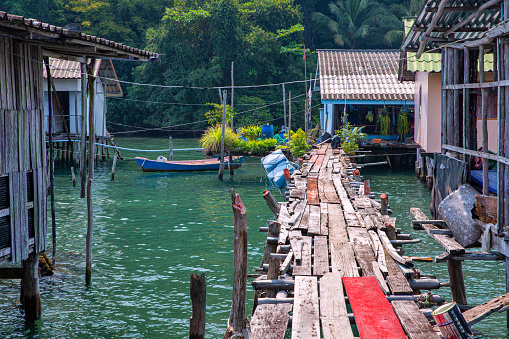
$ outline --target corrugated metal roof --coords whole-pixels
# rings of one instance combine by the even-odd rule
[[[448,1],[444,11],[438,19],[435,27],[429,36],[432,38],[444,38],[443,33],[479,9],[486,1],[480,0],[428,0],[426,4],[417,18],[410,31],[406,36],[401,49],[408,51],[416,51],[419,47],[420,41],[426,29],[430,24],[441,2]],[[501,16],[500,3],[486,9],[478,16],[474,18],[453,33],[453,40],[470,39],[478,38],[483,36],[484,32],[497,25],[501,20]],[[427,41],[425,47],[425,51],[440,47],[437,41]]]
[[[346,100],[413,100],[414,90],[414,82],[410,81],[402,83],[398,81],[398,69],[399,51],[391,50],[317,50],[318,57],[321,100],[344,100],[346,95]]]

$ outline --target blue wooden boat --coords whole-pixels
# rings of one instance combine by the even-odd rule
[[[215,171],[219,170],[220,164],[219,158],[210,159],[194,160],[173,161],[169,161],[161,157],[157,160],[152,160],[140,157],[136,157],[135,160],[144,172],[180,172],[203,171]],[[234,169],[240,168],[245,157],[241,156],[233,156],[232,163]],[[228,169],[228,158],[225,156],[225,169]]]

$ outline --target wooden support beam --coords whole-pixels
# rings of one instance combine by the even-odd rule
[[[490,8],[500,2],[500,0],[492,0],[485,3],[478,8],[478,10],[472,13],[455,25],[442,34],[442,36],[447,36],[455,32],[460,28],[464,26],[470,22],[470,21],[479,16],[487,9]]]
[[[81,65],[81,117],[80,140],[80,162],[79,160],[80,167],[81,189],[80,197],[85,199],[86,191],[86,147],[87,125],[87,64],[82,62]]]
[[[203,273],[200,277],[196,274],[191,274],[191,282],[190,291],[192,303],[192,316],[190,320],[190,326],[189,339],[204,339],[205,335],[206,313],[206,285],[205,274]]]
[[[41,302],[39,284],[39,253],[33,251],[26,260],[22,261],[23,269],[22,289],[21,293],[23,306],[25,311],[25,319],[30,322],[40,318],[41,314]]]
[[[466,305],[467,303],[466,291],[465,287],[463,274],[462,267],[462,261],[456,260],[448,260],[447,263],[451,292],[453,301],[461,305]]]

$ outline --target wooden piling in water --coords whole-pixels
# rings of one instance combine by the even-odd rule
[[[274,214],[276,216],[278,215],[280,210],[280,206],[276,199],[275,199],[270,191],[271,190],[267,190],[263,192],[263,197],[265,200],[268,206]]]
[[[81,187],[80,198],[85,198],[86,192],[86,146],[87,126],[87,122],[86,118],[87,114],[87,63],[81,63],[81,115],[80,156],[80,169]]]
[[[225,129],[226,109],[226,91],[224,91],[222,97],[223,112],[222,119],[222,128],[221,141],[220,162],[220,166],[219,170],[218,177],[219,180],[223,180],[224,166],[224,158],[225,152],[224,154],[225,148],[224,150],[225,133]]]
[[[205,335],[206,315],[206,285],[205,274],[203,273],[200,277],[196,274],[191,274],[190,292],[192,303],[192,316],[190,320],[190,326],[189,339],[204,339]]]
[[[39,284],[39,254],[34,252],[30,253],[27,259],[23,261],[22,265],[23,267],[23,272],[21,296],[25,314],[25,319],[30,322],[40,318],[41,314],[41,302]]]
[[[234,216],[234,258],[233,281],[233,293],[232,306],[229,319],[229,325],[233,329],[227,337],[234,335],[242,335],[246,329],[246,301],[247,297],[246,293],[247,283],[247,224],[246,209],[241,199],[239,194],[235,194],[233,187],[231,190],[232,208]]]
[[[112,169],[111,176],[111,180],[114,180],[116,167],[117,157],[116,152],[114,155]]]
[[[72,179],[73,187],[76,187],[76,176],[74,171],[74,167],[71,167],[71,171]]]
[[[95,127],[94,120],[95,92],[95,79],[94,72],[97,62],[94,58],[90,65],[88,75],[88,81],[90,98],[89,103],[89,136],[89,147],[88,162],[89,166],[87,184],[87,222],[86,249],[86,284],[88,287],[91,283],[92,261],[92,246],[93,224],[93,211],[92,188],[94,173],[94,155],[95,147],[94,143]]]

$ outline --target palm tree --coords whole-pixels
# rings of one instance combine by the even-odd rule
[[[317,24],[326,26],[332,34],[334,41],[338,46],[355,49],[360,47],[368,36],[373,33],[373,36],[380,37],[380,32],[375,32],[375,28],[381,28],[385,33],[397,27],[396,24],[401,24],[395,16],[389,12],[380,4],[372,0],[339,0],[334,2],[329,3],[329,11],[332,16],[332,18],[322,13],[316,12],[312,13],[312,18]]]

